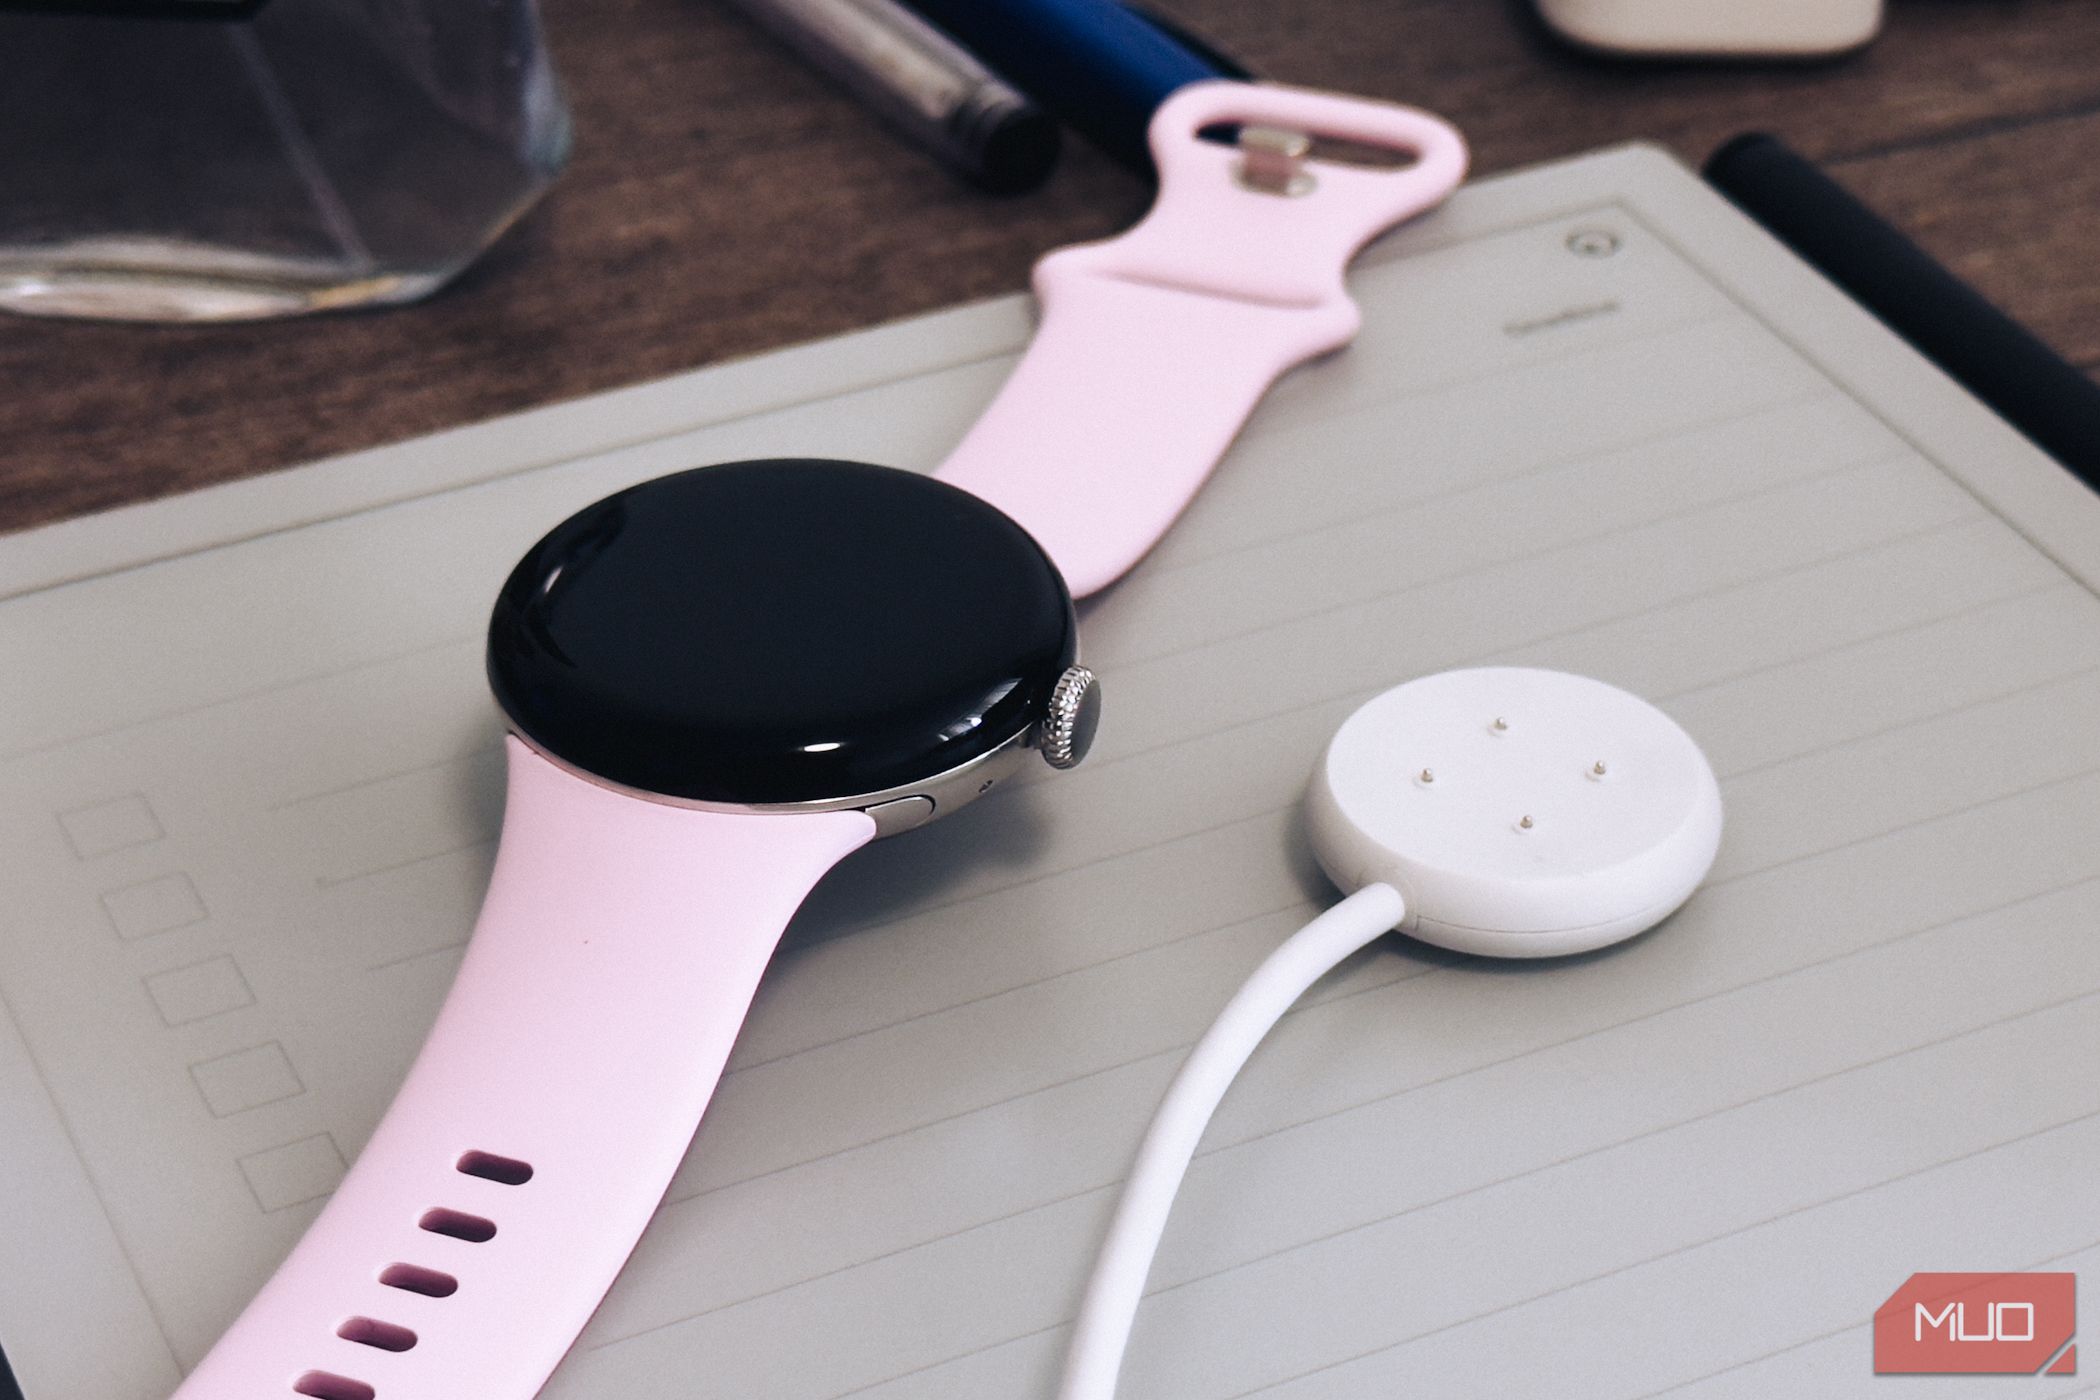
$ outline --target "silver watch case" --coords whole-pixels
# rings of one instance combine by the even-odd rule
[[[854,810],[866,811],[876,824],[875,839],[899,834],[945,816],[988,794],[1022,769],[1031,753],[1043,754],[1046,734],[1056,717],[1047,714],[1003,743],[957,766],[925,779],[876,792],[788,803],[740,804],[670,796],[616,783],[566,761],[540,745],[513,724],[509,732],[550,763],[597,786],[632,797],[673,807],[751,815],[779,815]],[[1075,664],[1058,685],[1061,693],[1079,672],[1086,687],[1094,684],[1092,673]],[[1054,767],[1073,767],[1085,754],[1081,751]]]

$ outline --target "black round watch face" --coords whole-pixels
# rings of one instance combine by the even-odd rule
[[[845,461],[781,460],[728,463],[652,480],[596,502],[560,524],[525,555],[501,591],[491,623],[487,667],[496,698],[526,739],[561,761],[616,783],[668,796],[736,804],[792,803],[857,796],[921,782],[1000,746],[1036,723],[1077,648],[1071,599],[1053,564],[1019,524],[967,492],[916,473]]]

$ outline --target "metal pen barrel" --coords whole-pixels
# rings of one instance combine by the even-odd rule
[[[733,0],[755,21],[839,82],[903,134],[976,183],[998,192],[1018,192],[1038,186],[1051,170],[1058,148],[1058,128],[1052,119],[933,26],[890,0]]]

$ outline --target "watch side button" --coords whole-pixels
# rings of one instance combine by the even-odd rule
[[[863,809],[875,822],[877,839],[910,830],[930,820],[935,813],[935,801],[921,794],[878,803]]]
[[[1099,723],[1101,699],[1100,687],[1093,672],[1084,666],[1074,665],[1066,670],[1055,685],[1041,730],[1040,745],[1045,759],[1053,768],[1068,769],[1077,765],[1090,749]]]

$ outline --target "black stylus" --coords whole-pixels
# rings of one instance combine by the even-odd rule
[[[1707,160],[1703,175],[1724,195],[2028,438],[2094,488],[2100,489],[2100,386],[1964,283],[1815,166],[1769,134],[1746,134],[1728,141]]]

